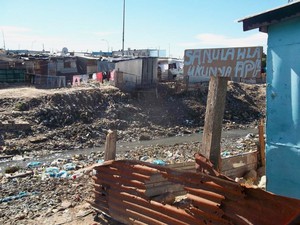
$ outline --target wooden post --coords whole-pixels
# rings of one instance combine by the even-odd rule
[[[188,91],[189,87],[189,76],[184,76],[184,77],[183,81],[184,79],[185,91]]]
[[[260,123],[258,127],[259,135],[259,148],[261,159],[261,165],[264,166],[265,166],[265,147],[264,130],[264,119],[262,119],[261,118]]]
[[[205,123],[204,127],[202,143],[203,152],[204,156],[208,158],[214,164],[214,168],[218,171],[220,171],[220,145],[222,129],[222,124],[224,113],[226,97],[227,89],[227,85],[228,77],[217,77],[211,76],[209,86],[209,90],[207,100],[205,119]]]
[[[109,130],[106,138],[105,149],[104,161],[113,160],[115,160],[116,154],[116,145],[117,135],[116,131]]]

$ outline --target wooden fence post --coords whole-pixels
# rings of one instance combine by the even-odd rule
[[[209,84],[209,90],[207,100],[205,119],[205,123],[204,127],[202,143],[203,152],[204,156],[208,158],[214,164],[214,168],[218,171],[220,171],[220,159],[221,161],[220,152],[220,145],[222,129],[222,125],[224,113],[226,98],[227,89],[227,85],[228,77],[217,77],[211,76]]]
[[[265,166],[265,147],[264,130],[264,119],[262,119],[261,118],[260,123],[258,127],[259,135],[259,150],[261,158],[261,165],[264,166]]]
[[[115,160],[116,154],[116,148],[117,132],[115,131],[109,130],[106,138],[105,149],[104,161],[113,160]]]

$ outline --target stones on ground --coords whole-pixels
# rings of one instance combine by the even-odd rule
[[[141,141],[151,140],[151,136],[146,134],[141,134],[139,138],[140,142]]]
[[[70,201],[66,200],[64,200],[61,204],[61,208],[66,209],[72,207],[72,203]]]
[[[39,143],[47,141],[49,139],[45,136],[41,135],[40,136],[28,138],[30,139],[28,140],[32,143]]]

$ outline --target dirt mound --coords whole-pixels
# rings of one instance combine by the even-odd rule
[[[85,89],[47,90],[40,94],[36,94],[34,89],[28,89],[32,95],[26,94],[24,89],[20,95],[18,88],[7,90],[11,93],[11,97],[5,96],[0,98],[0,115],[1,121],[23,121],[30,122],[31,130],[14,130],[2,132],[3,138],[2,148],[4,153],[12,154],[35,150],[59,150],[99,146],[103,144],[108,129],[117,129],[119,141],[138,141],[141,136],[153,139],[162,136],[174,136],[180,133],[191,133],[199,131],[200,127],[204,125],[206,99],[208,91],[207,84],[203,84],[202,88],[196,91],[187,92],[176,94],[172,84],[161,84],[158,88],[158,94],[152,93],[144,93],[138,97],[132,94],[122,92],[115,88],[108,88],[102,89],[98,87]],[[259,118],[265,114],[265,85],[251,85],[229,82],[224,119],[224,124],[233,127],[254,124]]]

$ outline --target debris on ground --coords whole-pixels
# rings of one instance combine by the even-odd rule
[[[10,168],[0,168],[0,224],[66,224],[76,221],[80,224],[87,224],[91,222],[103,224],[115,224],[104,216],[91,213],[91,208],[84,202],[92,198],[92,190],[91,179],[94,171],[89,167],[96,163],[103,164],[104,153],[96,149],[104,145],[107,130],[114,129],[118,131],[118,143],[136,143],[144,141],[153,141],[165,137],[177,137],[201,133],[204,122],[207,89],[178,94],[166,83],[158,87],[159,97],[151,96],[145,96],[141,99],[112,87],[106,87],[102,89],[98,87],[80,87],[55,90],[38,90],[34,88],[28,88],[0,90],[0,118],[3,123],[9,124],[10,129],[6,131],[0,123],[0,160],[4,162],[17,161]],[[224,130],[256,128],[258,119],[265,114],[265,85],[252,85],[229,82],[223,126]],[[161,166],[168,164],[187,162],[193,162],[195,153],[201,148],[201,141],[167,145],[161,144],[153,144],[145,146],[133,147],[117,153],[116,159],[137,160],[148,162]],[[222,138],[221,148],[223,157],[257,151],[257,134],[250,134],[244,137],[230,138]],[[67,158],[58,158],[45,162],[39,159],[45,156],[59,152],[83,149],[94,148],[95,152],[83,153],[77,153]],[[265,184],[263,174],[258,174],[254,184],[263,188]],[[26,121],[26,128],[22,125],[18,126],[19,121]],[[20,167],[21,161],[25,166]]]

